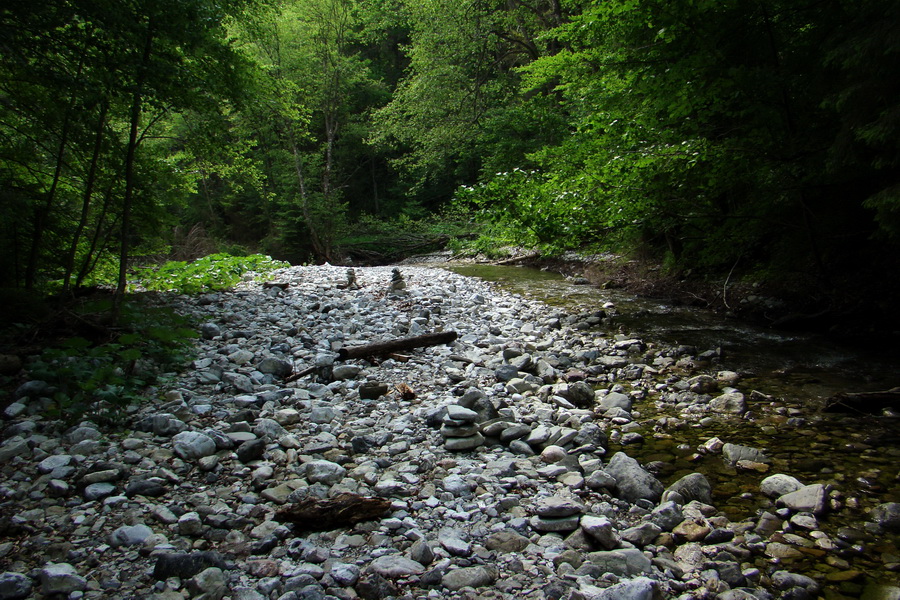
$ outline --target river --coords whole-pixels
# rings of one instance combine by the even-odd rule
[[[900,386],[900,351],[870,343],[850,345],[819,334],[777,331],[701,309],[631,296],[621,291],[575,284],[558,274],[528,268],[479,265],[456,265],[447,267],[457,273],[495,282],[511,292],[556,306],[568,313],[593,313],[608,305],[608,317],[600,326],[612,335],[622,330],[647,342],[694,346],[699,353],[715,349],[721,358],[709,368],[712,373],[728,368],[743,375],[737,387],[747,396],[755,389],[772,398],[751,404],[752,418],[720,420],[714,429],[689,426],[662,434],[653,427],[659,418],[670,416],[657,402],[638,405],[644,443],[626,448],[628,453],[644,463],[663,465],[659,476],[666,484],[689,472],[702,471],[712,483],[715,503],[732,521],[754,517],[762,510],[775,510],[759,490],[760,474],[737,471],[716,456],[696,452],[697,447],[714,435],[728,442],[763,448],[773,461],[771,472],[791,474],[805,483],[831,483],[837,491],[838,506],[822,523],[822,528],[840,547],[829,553],[800,548],[808,556],[790,565],[792,569],[812,576],[823,582],[826,599],[861,598],[868,600],[899,597],[900,591],[900,539],[873,533],[866,512],[882,502],[900,502],[900,439],[894,418],[878,415],[821,413],[822,400],[839,392],[871,391]]]

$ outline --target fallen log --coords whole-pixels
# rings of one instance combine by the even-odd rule
[[[349,348],[342,348],[338,350],[338,360],[344,360],[385,355],[405,350],[449,343],[455,340],[459,334],[454,331],[427,334],[408,338],[404,338]]]
[[[886,408],[900,408],[900,386],[891,389],[871,392],[862,392],[854,393],[844,392],[836,394],[826,400],[824,411],[829,412],[854,412],[877,413]]]
[[[392,502],[382,498],[366,497],[346,492],[329,499],[322,499],[314,497],[308,497],[294,504],[286,506],[276,512],[275,520],[294,524],[298,530],[311,531],[327,531],[356,524],[362,521],[379,519],[390,511]]]
[[[500,266],[508,266],[516,264],[530,260],[538,258],[541,256],[540,252],[536,252],[528,254],[514,257],[494,262],[493,264]]]

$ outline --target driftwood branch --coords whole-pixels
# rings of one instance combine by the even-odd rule
[[[876,413],[886,408],[900,407],[900,386],[887,390],[869,392],[847,393],[839,393],[826,400],[825,411],[830,412],[847,412],[854,411],[868,413]]]
[[[493,264],[500,266],[501,265],[512,265],[534,259],[538,258],[542,255],[538,252],[528,254],[494,262]]]
[[[419,336],[375,343],[351,348],[341,348],[338,352],[338,360],[344,360],[376,356],[380,356],[421,347],[431,346],[449,343],[455,340],[458,334],[454,331],[424,334]]]
[[[387,499],[361,496],[346,492],[329,499],[323,499],[308,497],[294,504],[286,506],[275,513],[275,521],[293,523],[298,530],[307,531],[327,531],[356,524],[362,521],[379,519],[389,512],[392,503]]]

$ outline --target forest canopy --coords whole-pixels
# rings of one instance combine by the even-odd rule
[[[397,258],[384,248],[408,239],[410,249],[458,238],[477,250],[517,244],[552,253],[570,249],[643,251],[672,268],[714,273],[740,267],[748,273],[799,272],[823,285],[864,263],[877,272],[896,264],[900,217],[900,5],[886,0],[837,1],[485,0],[61,0],[39,3],[13,0],[0,7],[0,241],[7,257],[0,265],[0,286],[60,291],[106,281],[123,288],[127,268],[154,257],[188,259],[214,252],[261,252],[293,262]]]

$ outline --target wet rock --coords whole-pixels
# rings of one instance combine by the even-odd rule
[[[680,505],[672,501],[665,501],[653,510],[650,516],[651,522],[656,525],[662,530],[667,531],[671,531],[680,523],[684,520],[684,515]]]
[[[709,409],[714,412],[732,414],[742,414],[747,412],[747,405],[744,395],[738,392],[733,392],[720,395],[709,402]]]
[[[619,497],[633,503],[642,500],[648,500],[655,503],[660,500],[664,490],[663,485],[647,471],[643,469],[637,461],[622,452],[617,452],[610,460],[604,470],[616,480],[616,492]]]
[[[762,480],[760,484],[760,491],[767,496],[771,498],[776,498],[796,491],[802,488],[803,484],[798,480],[791,476],[783,474],[774,474]]]
[[[771,460],[759,449],[741,445],[727,443],[722,446],[723,455],[726,461],[733,464],[743,461],[766,464],[771,463]]]
[[[773,573],[771,577],[772,582],[775,587],[780,590],[788,590],[792,588],[801,588],[812,594],[817,594],[820,588],[819,584],[813,579],[807,576],[786,571],[781,570]]]
[[[870,513],[870,518],[881,530],[890,531],[900,531],[900,503],[892,502],[877,505]]]
[[[814,484],[806,486],[777,498],[776,505],[785,507],[794,511],[805,512],[810,512],[816,515],[821,515],[829,508],[826,487],[822,484]]]
[[[669,486],[662,495],[662,499],[671,500],[683,505],[695,500],[707,504],[711,503],[712,494],[711,485],[705,476],[700,473],[692,473],[681,478]]]

